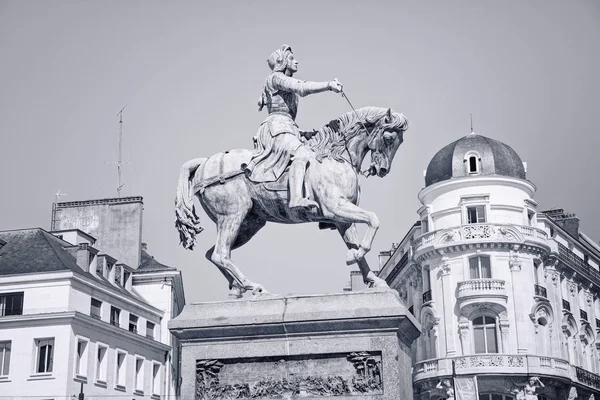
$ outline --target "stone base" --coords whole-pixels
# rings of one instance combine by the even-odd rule
[[[182,343],[182,379],[181,398],[186,399],[206,399],[229,398],[235,399],[310,398],[335,397],[339,399],[354,399],[367,396],[372,399],[412,399],[410,343],[419,336],[418,324],[401,303],[397,293],[390,290],[368,291],[326,295],[302,295],[263,297],[258,299],[187,304],[182,313],[169,323],[169,329]]]

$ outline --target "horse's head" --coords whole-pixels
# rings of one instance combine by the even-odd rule
[[[376,119],[369,121],[372,126],[368,146],[371,153],[371,162],[368,170],[368,175],[376,175],[382,178],[389,173],[391,168],[391,164],[398,148],[403,141],[403,133],[408,127],[408,122],[404,116],[389,109],[387,111],[379,113]]]

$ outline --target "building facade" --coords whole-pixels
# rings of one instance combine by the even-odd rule
[[[63,223],[60,230],[48,232],[40,228],[0,232],[0,388],[2,395],[12,399],[69,399],[83,391],[86,399],[127,398],[178,399],[179,373],[179,346],[167,329],[168,321],[179,313],[185,303],[180,271],[161,264],[149,256],[145,248],[131,249],[120,243],[120,254],[133,261],[138,253],[138,264],[131,266],[112,256],[110,241],[105,239],[108,248],[98,246],[98,239],[89,233]],[[131,212],[130,207],[142,211],[135,203],[141,203],[141,197],[77,202],[85,207],[110,205],[114,214],[125,212],[141,227],[141,213]],[[120,227],[130,232],[132,228],[120,220],[114,227],[114,235],[121,235]],[[83,228],[86,224],[72,217],[76,213],[70,211],[70,222]],[[100,231],[110,235],[110,226],[103,226]],[[53,223],[60,223],[53,211]],[[120,200],[127,210],[119,210]],[[111,219],[105,219],[102,224],[109,225]],[[63,209],[68,209],[68,203],[62,203]]]
[[[425,186],[418,195],[423,206],[418,210],[419,220],[389,252],[382,252],[382,266],[379,275],[398,291],[405,304],[421,323],[421,335],[412,345],[414,394],[417,400],[435,400],[452,397],[454,381],[476,376],[479,400],[507,400],[534,398],[553,400],[593,398],[600,393],[600,343],[595,340],[600,324],[600,247],[580,231],[578,218],[561,210],[540,211],[534,197],[536,187],[526,179],[526,166],[512,148],[498,141],[472,133],[442,148],[432,159],[426,171]]]

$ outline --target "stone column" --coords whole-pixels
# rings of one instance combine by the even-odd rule
[[[560,335],[562,331],[561,327],[562,315],[562,298],[560,284],[560,275],[556,268],[558,261],[556,258],[552,257],[544,262],[544,271],[545,285],[547,292],[548,298],[553,310],[553,317],[552,321],[549,325],[549,329],[551,348],[551,355],[554,357],[561,357],[561,339]]]
[[[446,357],[456,356],[456,330],[454,324],[454,307],[455,301],[452,299],[456,288],[452,286],[451,267],[448,261],[447,257],[442,257],[440,268],[442,272],[442,297],[443,295],[442,303],[444,319],[445,333]]]
[[[509,265],[511,273],[512,298],[515,312],[515,326],[517,349],[517,353],[522,354],[526,354],[528,351],[526,344],[526,340],[520,336],[526,336],[528,329],[524,329],[526,321],[525,316],[527,312],[524,310],[522,306],[518,304],[517,298],[517,293],[522,293],[525,289],[522,283],[521,270],[522,262],[519,257],[518,252],[520,245],[514,245],[510,251]]]

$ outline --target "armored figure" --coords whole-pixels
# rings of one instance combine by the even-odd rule
[[[272,72],[267,78],[258,102],[259,112],[266,106],[269,115],[262,123],[255,138],[255,151],[248,165],[244,166],[249,179],[254,182],[272,182],[279,179],[291,161],[289,173],[289,186],[290,190],[289,207],[318,207],[316,202],[304,197],[302,191],[305,172],[312,154],[311,150],[304,146],[300,139],[300,132],[295,122],[299,98],[308,95],[327,91],[342,92],[342,85],[337,79],[327,82],[317,82],[301,81],[292,77],[298,69],[298,63],[293,54],[290,46],[285,45],[271,54],[267,61]]]

